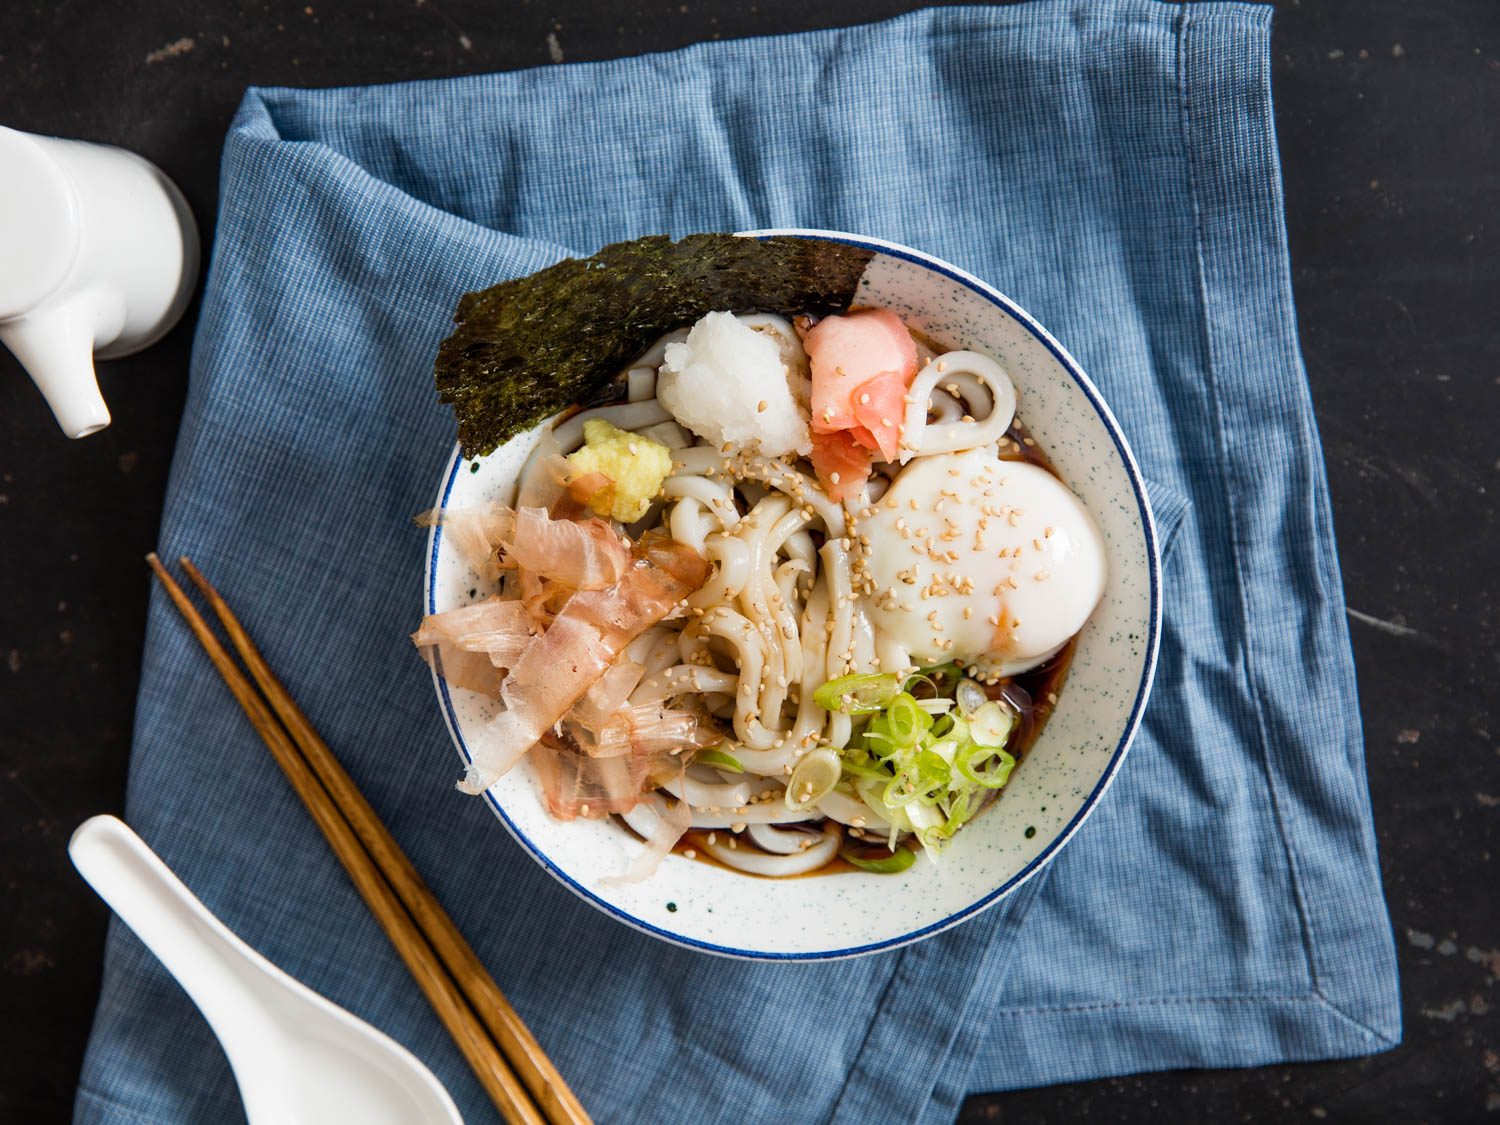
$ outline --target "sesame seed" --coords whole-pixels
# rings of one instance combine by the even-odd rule
[[[1013,576],[1008,575],[1004,580],[1004,584],[1011,589],[1018,589],[1018,584]]]
[[[965,606],[963,610],[963,618],[967,620],[971,619],[973,615],[973,611],[972,607]]]
[[[716,833],[710,832],[707,838],[707,843],[714,846],[717,842],[717,837]]]
[[[830,482],[835,485],[840,484],[841,475],[836,471],[830,473]]]
[[[590,806],[586,803],[580,804],[580,814],[585,817],[589,816]]]
[[[691,848],[684,849],[683,855],[690,860],[696,859],[697,853],[695,849]]]
[[[956,396],[959,394],[959,388],[957,384],[951,382],[946,384],[944,388],[949,394]]]
[[[859,404],[866,405],[870,402],[870,397],[868,393],[862,393],[859,397]]]
[[[1034,439],[1028,436],[1029,437],[1024,438],[1024,444],[1029,447],[1035,447],[1037,443]]]
[[[767,410],[769,405],[767,400],[760,400],[757,404],[757,412],[762,413]]]
[[[731,825],[731,831],[737,834],[743,832],[747,825],[743,822],[736,822]]]
[[[880,420],[881,427],[892,428],[894,424],[889,418],[883,417]]]
[[[956,467],[951,467],[947,470],[947,474],[952,477],[957,477],[961,475],[961,471]]]
[[[1034,576],[1034,581],[1041,582],[1047,581],[1050,577],[1050,572],[1044,569],[1045,570],[1039,570]]]
[[[1044,538],[1051,538],[1055,532],[1055,527],[1049,526],[1044,529]]]

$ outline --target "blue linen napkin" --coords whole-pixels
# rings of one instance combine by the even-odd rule
[[[870,27],[699,46],[667,55],[378,89],[250,90],[226,140],[218,230],[160,544],[163,555],[192,554],[238,608],[267,654],[594,1114],[604,1121],[946,1121],[967,1093],[1168,1067],[1244,1065],[1373,1053],[1399,1040],[1395,959],[1379,882],[1327,489],[1295,333],[1269,95],[1269,9],[1254,4],[1065,1],[925,11]],[[936,253],[1006,290],[1065,342],[1101,386],[1147,471],[1170,554],[1160,672],[1140,737],[1104,805],[1049,870],[987,913],[907,950],[831,964],[749,964],[679,950],[631,931],[580,902],[517,849],[482,803],[453,793],[457,763],[407,632],[417,619],[424,539],[408,518],[429,504],[454,435],[450,414],[434,402],[430,364],[459,294],[624,237],[809,225],[879,235]],[[328,849],[171,608],[154,594],[130,778],[127,818],[231,927],[289,972],[392,1034],[433,1067],[473,1123],[494,1113]],[[77,1104],[78,1121],[225,1122],[241,1113],[224,1057],[185,996],[129,932],[116,925]]]

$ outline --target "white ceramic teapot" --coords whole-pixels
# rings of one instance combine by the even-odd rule
[[[190,210],[178,189],[158,168],[137,155],[115,147],[32,135],[0,127],[0,338],[32,376],[67,435],[76,439],[101,430],[111,421],[94,372],[94,361],[132,354],[159,340],[178,321],[192,294],[199,265],[199,237]]]

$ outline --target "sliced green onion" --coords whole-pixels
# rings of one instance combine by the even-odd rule
[[[864,760],[855,759],[852,755],[846,754],[843,760],[843,771],[852,777],[879,781],[883,782],[888,781],[891,775],[889,771],[869,761],[867,756]]]
[[[958,829],[970,820],[980,806],[973,798],[975,790],[965,787],[957,792],[950,804],[947,815],[947,819],[942,829],[945,838],[951,839]]]
[[[873,713],[882,710],[900,690],[899,678],[893,674],[852,674],[826,682],[814,692],[814,701],[826,710],[852,715]]]
[[[954,760],[959,772],[973,783],[989,789],[997,789],[1006,785],[1017,760],[1002,748],[983,746],[977,743],[970,743]]]
[[[956,663],[951,662],[922,668],[906,679],[902,689],[914,695],[916,687],[924,684],[931,689],[935,696],[951,696],[952,692],[943,690],[942,681],[951,677],[955,681],[962,677],[962,668]]]
[[[868,858],[860,857],[849,851],[843,852],[841,857],[854,866],[868,872],[880,874],[896,874],[908,869],[915,863],[915,854],[908,848],[898,847],[887,856]]]
[[[929,733],[929,739],[952,739],[957,742],[961,743],[969,740],[970,736],[966,720],[952,712],[936,718]]]
[[[919,702],[907,693],[900,693],[890,700],[885,709],[884,721],[887,732],[895,744],[902,747],[914,746],[926,732],[932,728],[933,718],[919,706]]]
[[[983,706],[987,701],[987,696],[982,686],[973,679],[965,678],[959,682],[955,691],[955,699],[958,710],[961,715],[968,716]]]
[[[832,790],[838,782],[842,773],[842,762],[837,751],[825,746],[814,750],[803,756],[788,779],[784,802],[790,810],[799,811],[812,807]]]
[[[737,773],[744,773],[744,767],[735,757],[724,751],[717,749],[701,749],[696,752],[692,764],[709,766]]]
[[[909,694],[915,696],[918,689],[925,687],[934,695],[938,694],[937,684],[927,676],[917,673],[907,678],[902,685],[902,690]]]
[[[928,751],[921,751],[895,774],[882,791],[882,800],[888,808],[908,808],[914,804],[933,806],[945,796],[949,786],[951,774],[948,765],[940,756]]]
[[[919,754],[919,759],[931,755],[942,763],[942,772],[948,773],[957,751],[961,744],[958,740],[950,738],[943,738],[930,741]]]
[[[946,798],[953,781],[952,769],[949,762],[937,748],[930,748],[919,752],[916,757],[919,781],[918,785],[920,792],[917,798],[921,803],[934,806]],[[944,747],[945,743],[938,743],[937,747]]]
[[[941,832],[945,822],[943,816],[933,807],[921,804],[912,804],[904,810],[912,830],[930,858],[936,859],[945,840]]]
[[[968,718],[971,739],[983,746],[994,747],[1003,747],[1008,740],[1015,725],[1015,714],[998,700],[985,703]]]
[[[917,804],[906,807],[904,811],[913,831],[920,833],[927,830],[941,827],[944,821],[943,817],[934,807]]]

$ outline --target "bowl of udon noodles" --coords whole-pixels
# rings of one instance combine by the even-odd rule
[[[673,327],[621,368],[601,392],[475,458],[454,450],[431,514],[419,646],[430,659],[442,714],[464,764],[459,789],[485,799],[518,844],[569,889],[622,923],[693,950],[761,960],[831,959],[890,949],[941,932],[1001,900],[1053,859],[1103,797],[1128,750],[1151,685],[1160,628],[1160,564],[1146,487],[1118,423],[1076,360],[1032,317],[987,283],[930,255],[874,238],[831,231],[779,230],[740,237],[814,240],[868,252],[847,307],[804,314],[724,307]]]

